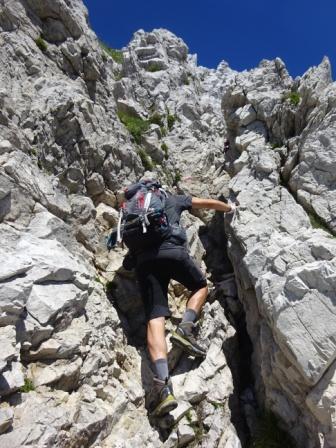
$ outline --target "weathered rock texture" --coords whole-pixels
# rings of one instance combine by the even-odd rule
[[[124,55],[124,64],[117,63],[105,51],[87,24],[87,13],[81,1],[2,1],[0,8],[1,45],[0,180],[0,230],[1,234],[0,273],[0,334],[1,344],[0,369],[0,446],[5,447],[61,447],[181,446],[191,442],[204,446],[241,446],[236,431],[230,420],[233,389],[231,373],[222,347],[227,338],[235,339],[235,331],[225,318],[224,311],[218,300],[207,305],[199,332],[209,344],[208,357],[200,364],[188,359],[177,351],[170,354],[174,386],[180,405],[172,417],[156,422],[149,421],[145,405],[145,392],[150,388],[152,375],[144,344],[144,316],[134,278],[121,269],[123,250],[107,254],[104,242],[106,230],[116,222],[121,188],[146,172],[140,157],[143,150],[163,181],[170,184],[187,168],[192,160],[200,173],[203,165],[213,172],[221,168],[224,159],[220,151],[225,128],[220,106],[220,93],[226,84],[226,77],[218,84],[214,71],[199,69],[182,41],[167,31],[138,32]],[[152,123],[139,139],[134,139],[118,117],[122,113],[146,120],[159,113],[159,124]],[[203,222],[195,217],[188,217],[186,223],[193,253],[200,263],[204,252],[197,233]],[[177,285],[172,285],[170,300],[175,319],[181,316],[186,299],[185,292]],[[200,82],[202,76],[205,83],[217,85],[213,92]],[[184,138],[182,158],[174,158]],[[228,176],[224,175],[218,185],[228,184]],[[152,63],[163,71],[151,71]],[[232,71],[223,65],[222,73]]]
[[[230,182],[230,187],[240,202],[239,211],[227,227],[230,234],[229,248],[238,281],[239,295],[245,307],[248,329],[254,348],[254,369],[259,397],[285,421],[301,446],[310,447],[323,446],[336,447],[334,411],[329,398],[335,394],[332,377],[335,369],[336,350],[335,341],[335,321],[336,241],[330,231],[313,229],[306,211],[313,211],[333,230],[332,201],[335,201],[335,181],[331,189],[325,181],[313,189],[313,181],[319,184],[317,174],[321,159],[331,171],[336,151],[332,148],[315,155],[312,170],[306,167],[310,140],[319,138],[318,128],[333,112],[322,109],[319,96],[327,95],[324,89],[331,91],[328,60],[324,60],[320,67],[309,71],[294,87],[301,94],[299,105],[290,104],[291,98],[287,93],[292,83],[280,60],[262,63],[257,69],[237,76],[234,86],[227,92],[223,101],[223,109],[231,135],[235,142],[232,152],[244,150],[238,158],[232,161],[229,168],[236,174]],[[322,217],[322,205],[330,201],[326,207],[332,218]],[[245,111],[252,109],[254,113],[247,124]],[[293,150],[297,152],[296,166],[293,162]],[[315,99],[306,97],[308,89]],[[304,191],[313,191],[309,199]],[[295,199],[301,202],[306,210],[299,205]],[[280,141],[288,147],[280,147]],[[282,172],[287,174],[281,179]]]
[[[0,3],[0,358],[0,447],[177,447],[186,446],[238,448],[245,444],[244,425],[239,424],[239,401],[228,364],[236,371],[237,339],[233,324],[241,317],[243,305],[253,349],[252,365],[258,401],[279,415],[301,448],[336,448],[335,387],[336,378],[335,317],[336,250],[335,145],[334,125],[335,95],[328,59],[293,82],[281,60],[264,61],[254,70],[237,74],[223,61],[216,70],[197,67],[196,56],[190,55],[186,44],[167,30],[137,31],[129,45],[113,58],[88,27],[87,12],[80,0],[5,0]],[[229,240],[228,249],[236,277],[239,298],[227,254],[223,220],[208,211],[184,217],[192,253],[201,264],[205,254],[199,235],[208,251],[209,285],[215,285],[200,322],[200,335],[208,344],[207,357],[201,364],[172,349],[169,356],[175,392],[180,404],[171,416],[154,422],[147,416],[144,394],[150,390],[152,374],[145,346],[145,327],[143,309],[133,274],[122,269],[123,249],[107,253],[104,242],[108,228],[116,223],[118,206],[122,199],[121,188],[143,175],[160,177],[167,185],[198,196],[237,197],[241,205],[235,216],[224,218]],[[174,281],[169,288],[169,301],[173,316],[167,336],[183,313],[187,293]],[[230,140],[230,150],[224,153],[224,137]],[[139,123],[136,130],[129,125],[130,119]],[[311,227],[319,223],[320,231]]]

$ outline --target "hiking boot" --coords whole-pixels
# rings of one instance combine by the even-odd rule
[[[166,380],[161,380],[155,376],[153,379],[153,387],[151,393],[151,399],[148,408],[149,414],[154,417],[158,417],[167,414],[178,406],[178,404],[173,394],[172,382],[170,378],[166,378]]]
[[[170,340],[172,344],[177,346],[190,355],[196,357],[200,357],[204,358],[206,355],[206,349],[198,344],[193,334],[193,329],[194,331],[195,326],[193,322],[181,322],[177,328],[172,334]]]

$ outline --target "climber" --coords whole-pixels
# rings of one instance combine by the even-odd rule
[[[171,337],[172,344],[181,348],[190,355],[197,357],[205,357],[206,351],[196,340],[193,334],[195,323],[205,302],[208,292],[206,277],[190,256],[187,247],[186,231],[180,225],[180,218],[183,211],[194,209],[212,209],[232,214],[237,206],[233,203],[229,204],[218,200],[197,198],[186,195],[165,194],[164,205],[164,213],[169,223],[170,231],[161,243],[157,246],[136,251],[130,251],[124,260],[123,266],[127,269],[135,268],[145,310],[147,325],[147,341],[149,353],[155,369],[153,393],[154,399],[149,405],[149,411],[151,415],[158,416],[166,414],[177,406],[173,393],[167,362],[167,349],[165,337],[165,318],[170,316],[167,293],[169,281],[173,278],[192,292],[181,322]],[[155,188],[152,182],[145,187],[153,190],[152,196],[157,197]],[[131,185],[129,197],[135,197]]]
[[[228,152],[230,149],[230,143],[228,139],[226,138],[224,141],[224,145],[223,150],[224,148],[224,153]]]

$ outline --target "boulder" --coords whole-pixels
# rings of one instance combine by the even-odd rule
[[[87,343],[90,335],[90,330],[83,320],[82,318],[77,318],[72,321],[70,326],[64,330],[53,334],[53,337],[41,343],[41,345],[35,350],[31,350],[26,357],[33,361],[34,360],[54,359],[65,358],[70,359],[81,353],[81,351]]]
[[[34,285],[29,296],[26,306],[27,310],[38,322],[44,326],[50,323],[54,324],[66,313],[69,315],[74,316],[78,315],[84,308],[88,295],[86,291],[82,291],[73,284],[63,283],[65,284],[50,284]]]
[[[105,184],[104,186],[104,181],[103,177],[99,174],[97,173],[93,173],[86,181],[86,185],[87,191],[90,196],[96,196],[104,192]]]
[[[179,423],[177,427],[178,439],[178,447],[181,447],[185,446],[195,440],[195,433],[193,429],[190,425],[187,419],[188,418],[183,418]]]
[[[83,361],[79,358],[72,362],[64,360],[58,360],[50,364],[44,364],[40,362],[36,363],[29,363],[28,376],[34,384],[34,387],[38,387],[44,385],[51,385],[56,388],[66,391],[77,390],[80,373],[80,369]]]
[[[10,365],[9,369],[4,370],[0,375],[0,396],[5,396],[13,393],[20,389],[24,384],[24,380],[23,367],[21,363],[16,361],[12,361]]]
[[[0,434],[4,433],[7,430],[11,427],[13,421],[14,413],[12,408],[8,407],[9,408],[0,408]]]
[[[106,227],[113,227],[117,225],[118,221],[119,213],[113,208],[103,203],[100,203],[96,208],[96,214],[97,212],[96,218],[99,222],[101,224]]]
[[[15,361],[20,359],[20,347],[18,343],[17,345],[16,338],[16,332],[15,327],[11,325],[7,325],[6,327],[0,327],[0,340],[2,348],[0,358],[0,373],[4,371],[8,367],[10,367],[11,362]]]
[[[65,196],[56,189],[50,181],[49,177],[40,171],[30,158],[29,156],[20,151],[13,151],[10,158],[2,166],[5,173],[15,182],[17,186],[36,201],[40,203],[57,216],[63,218],[70,214],[70,207],[68,201]],[[24,170],[19,168],[25,166]]]
[[[0,155],[11,152],[14,149],[11,143],[7,140],[3,140],[1,141],[0,142]]]
[[[33,286],[33,280],[26,277],[19,277],[11,280],[11,281],[0,283],[0,324],[3,325],[15,324],[24,312],[24,309]]]
[[[143,116],[146,115],[140,106],[140,105],[135,102],[136,101],[119,99],[118,98],[117,103],[118,111],[127,115],[143,119]]]

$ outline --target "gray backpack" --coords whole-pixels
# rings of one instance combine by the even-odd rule
[[[134,254],[140,253],[145,250],[159,246],[165,239],[171,235],[171,230],[165,210],[165,206],[167,194],[162,188],[159,182],[150,180],[137,183],[132,185],[125,190],[125,201],[121,207],[120,212],[117,233],[117,242],[123,242],[129,249]]]

